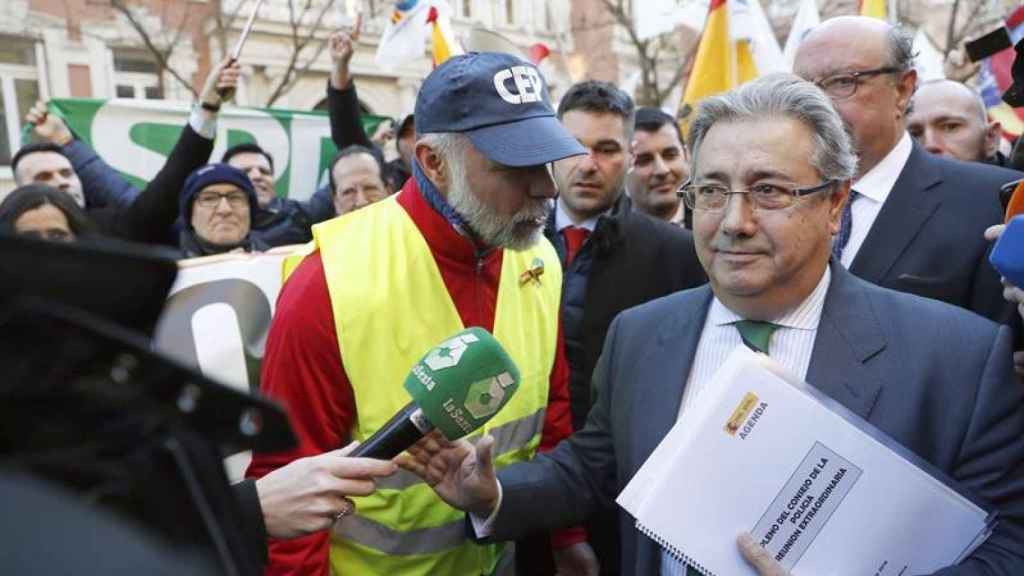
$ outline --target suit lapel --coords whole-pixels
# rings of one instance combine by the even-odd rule
[[[712,296],[710,287],[705,285],[692,290],[692,299],[677,307],[674,314],[660,324],[655,344],[644,357],[641,365],[656,367],[654,375],[637,384],[651,389],[637,392],[641,398],[646,398],[642,410],[645,416],[643,426],[638,426],[635,432],[637,436],[635,467],[629,474],[634,473],[667,434],[677,420],[683,395]],[[660,563],[660,550],[655,542],[634,529],[635,555],[634,564],[637,574],[656,574]],[[665,387],[666,381],[677,384]]]
[[[888,272],[918,234],[928,219],[941,203],[939,196],[928,193],[929,189],[942,182],[941,169],[932,163],[927,153],[915,143],[909,158],[850,267],[850,271],[859,277],[875,283],[881,283]]]
[[[864,419],[868,418],[881,388],[881,383],[876,372],[868,368],[866,362],[885,348],[886,341],[874,311],[858,280],[840,266],[832,263],[832,279],[824,305],[807,374],[808,382]]]
[[[677,313],[661,323],[655,344],[643,362],[655,367],[659,377],[650,379],[648,384],[659,387],[646,394],[647,401],[642,411],[647,415],[646,424],[638,432],[641,439],[637,449],[645,456],[639,460],[640,465],[668,433],[677,420],[684,390],[712,297],[711,289],[706,285],[694,290],[691,301],[694,305],[682,305],[677,308]],[[666,382],[674,384],[666,389],[661,385]]]

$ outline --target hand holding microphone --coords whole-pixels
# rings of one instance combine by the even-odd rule
[[[493,417],[511,398],[519,387],[520,374],[512,359],[493,336],[485,330],[475,327],[461,331],[428,352],[413,368],[405,381],[404,386],[412,398],[411,402],[357,448],[351,456],[390,459],[398,455],[435,429],[447,440],[452,441],[472,433]]]

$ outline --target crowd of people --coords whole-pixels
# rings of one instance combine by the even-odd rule
[[[1000,150],[1002,133],[973,88],[950,80],[918,83],[910,35],[880,20],[843,16],[825,21],[804,36],[791,73],[767,76],[700,103],[684,136],[675,118],[656,108],[636,108],[630,96],[610,82],[585,81],[572,85],[554,108],[540,70],[511,54],[473,53],[452,57],[424,79],[413,114],[385,127],[396,149],[364,132],[349,64],[358,30],[333,35],[327,98],[332,139],[339,151],[329,166],[329,184],[301,202],[275,195],[275,159],[256,142],[236,145],[209,164],[223,93],[236,86],[240,68],[233,60],[215,65],[164,168],[140,191],[121,176],[40,103],[27,116],[37,141],[16,152],[12,164],[18,188],[0,204],[0,228],[57,242],[108,236],[175,247],[184,258],[307,243],[279,296],[262,360],[261,392],[285,405],[300,442],[290,453],[257,452],[239,489],[262,510],[269,574],[685,574],[694,572],[640,532],[614,499],[677,420],[684,420],[731,349],[752,343],[741,327],[753,323],[769,327],[763,352],[896,440],[997,511],[1001,520],[987,541],[945,575],[1024,574],[1024,397],[1021,328],[1024,293],[1000,277],[987,260],[993,241],[1003,232],[999,188],[1022,178]],[[340,448],[367,439],[409,401],[400,382],[424,352],[462,327],[480,326],[496,334],[524,374],[519,393],[489,435],[474,443],[429,436],[393,463],[349,457]],[[761,576],[787,573],[755,543],[741,536],[738,549]]]

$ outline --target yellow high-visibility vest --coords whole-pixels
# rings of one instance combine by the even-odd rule
[[[430,349],[464,327],[425,239],[406,212],[393,197],[347,215],[314,226],[314,242],[320,252],[330,296],[341,358],[355,396],[357,420],[351,437],[362,442],[411,400],[402,385],[410,369]],[[393,477],[378,482],[378,492],[367,498],[356,498],[356,513],[337,522],[332,535],[331,566],[341,576],[366,575],[406,576],[491,574],[501,551],[498,545],[478,545],[465,537],[464,514],[443,503],[428,485],[402,470]],[[496,440],[496,463],[499,467],[532,458],[539,444],[549,395],[549,379],[556,357],[561,270],[556,252],[544,238],[526,251],[504,250],[493,332],[521,370],[521,386],[511,400],[485,427]]]

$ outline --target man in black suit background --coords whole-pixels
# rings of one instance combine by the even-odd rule
[[[587,81],[572,86],[562,98],[557,114],[563,125],[590,153],[554,163],[554,175],[560,195],[544,232],[560,255],[564,269],[561,313],[570,372],[570,394],[574,429],[581,429],[592,404],[591,377],[612,319],[621,311],[659,297],[704,283],[706,277],[697,258],[690,232],[632,210],[631,199],[623,193],[625,174],[631,162],[630,146],[634,122],[634,106],[630,96],[610,83]],[[618,574],[618,538],[613,508],[587,526],[589,539],[600,560],[602,574]]]
[[[906,133],[907,108],[917,84],[911,35],[880,20],[861,17],[841,17],[827,20],[807,34],[797,52],[793,71],[826,91],[852,137],[860,161],[841,228],[832,250],[841,263],[856,275],[881,286],[949,302],[1001,322],[1010,322],[1014,311],[1002,301],[999,277],[987,260],[988,243],[982,238],[985,228],[1002,220],[998,196],[1000,184],[1019,178],[1021,173],[977,163],[966,163],[930,155]]]

